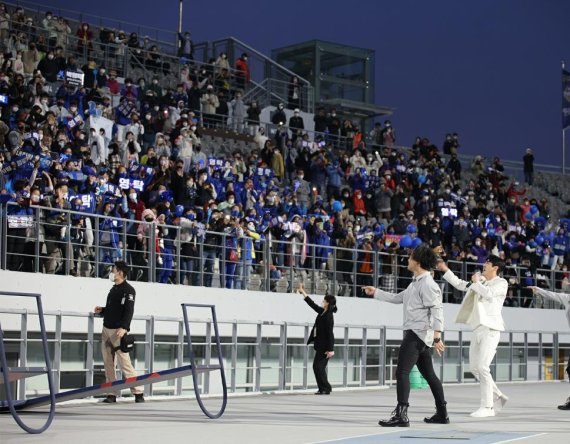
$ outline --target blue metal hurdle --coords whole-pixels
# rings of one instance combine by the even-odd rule
[[[0,292],[0,295],[35,296],[38,302],[38,311],[46,360],[46,368],[7,368],[3,334],[0,327],[0,371],[3,375],[8,400],[0,402],[0,409],[9,409],[17,423],[28,433],[40,433],[47,429],[52,422],[55,410],[55,404],[60,402],[105,394],[110,387],[120,390],[141,385],[151,384],[192,375],[195,395],[200,408],[206,416],[212,419],[216,419],[222,416],[227,405],[227,386],[225,376],[218,324],[214,305],[198,304],[181,304],[183,313],[186,334],[188,339],[189,365],[147,374],[139,376],[67,391],[55,394],[51,373],[43,313],[40,295],[7,293]],[[192,345],[190,324],[187,309],[192,308],[210,308],[214,327],[218,365],[197,365]],[[10,390],[9,382],[44,373],[48,374],[50,395],[23,400],[13,400]],[[222,386],[222,404],[218,412],[212,413],[205,406],[200,395],[197,374],[215,370],[220,370]],[[25,425],[21,420],[17,411],[32,407],[42,406],[50,403],[50,412],[47,423],[41,428],[33,429]]]
[[[0,372],[3,377],[0,383],[4,384],[6,396],[6,400],[0,403],[0,406],[7,407],[18,425],[27,432],[33,434],[39,434],[46,430],[51,424],[53,420],[55,412],[56,398],[53,383],[52,373],[47,340],[42,303],[40,294],[28,293],[8,292],[0,291],[1,296],[31,297],[36,299],[37,309],[39,320],[41,337],[45,362],[45,367],[16,367],[12,368],[8,367],[4,340],[4,336],[0,323]],[[49,395],[44,397],[46,401],[50,406],[48,417],[44,425],[38,428],[33,428],[25,424],[18,413],[17,410],[23,406],[25,401],[14,400],[11,391],[10,383],[14,381],[42,374],[46,374],[48,379]]]

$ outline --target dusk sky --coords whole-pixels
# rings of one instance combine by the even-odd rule
[[[313,39],[319,39],[373,49],[376,53],[376,103],[396,108],[392,120],[398,135],[398,144],[411,145],[416,135],[426,136],[440,147],[446,132],[459,132],[461,140],[461,152],[488,156],[499,155],[505,159],[520,160],[526,147],[533,147],[538,163],[561,164],[561,59],[570,63],[570,0],[529,0],[427,1],[423,0],[313,1],[292,0],[281,2],[253,0],[238,3],[234,0],[198,1],[184,0],[184,28],[191,30],[195,42],[234,36],[269,56],[271,49]],[[66,0],[48,0],[57,14],[57,7],[76,10],[81,4],[82,11],[156,27],[177,30],[178,0],[147,0],[78,2]]]

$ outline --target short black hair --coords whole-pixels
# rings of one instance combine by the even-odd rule
[[[122,261],[116,261],[114,264],[114,265],[117,270],[122,272],[124,278],[126,279],[130,270],[128,265],[126,262]]]
[[[503,260],[499,257],[495,255],[489,255],[488,259],[486,260],[494,266],[498,267],[497,274],[501,273],[504,270],[505,264],[504,260]]]
[[[438,258],[437,254],[425,243],[420,245],[413,250],[411,254],[411,258],[420,264],[421,268],[425,270],[432,270],[436,266]]]

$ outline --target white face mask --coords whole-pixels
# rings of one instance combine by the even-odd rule
[[[111,272],[109,275],[109,280],[113,282],[115,281],[115,273]]]

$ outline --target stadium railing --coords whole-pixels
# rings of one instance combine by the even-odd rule
[[[312,294],[332,294],[342,296],[363,297],[362,286],[371,285],[394,292],[401,291],[410,283],[411,275],[406,270],[406,256],[392,251],[379,251],[354,248],[350,249],[320,244],[311,244],[299,225],[288,223],[284,225],[276,218],[264,222],[275,230],[279,225],[289,240],[255,239],[247,235],[238,236],[233,223],[226,225],[226,232],[209,232],[200,224],[185,228],[175,225],[166,225],[48,207],[31,206],[32,215],[15,215],[17,204],[9,202],[1,206],[0,268],[6,270],[91,277],[107,277],[115,260],[125,260],[132,266],[130,280],[258,291],[294,292],[301,281]],[[532,298],[523,287],[539,284],[558,292],[564,276],[562,271],[537,268],[530,285],[525,280],[520,267],[512,266],[504,273],[515,282],[512,298],[520,306],[548,308],[560,308],[556,303]],[[468,280],[482,265],[474,262],[449,260],[448,265],[461,279]],[[440,273],[436,273],[436,279],[441,285],[445,302],[460,303],[463,298],[441,279]],[[386,250],[397,238],[384,240]],[[362,240],[364,236],[359,234],[356,240]],[[122,205],[120,197],[115,205]],[[375,242],[370,234],[368,238]]]
[[[306,343],[312,325],[308,323],[220,320],[219,325],[224,363],[229,392],[263,392],[281,390],[305,390],[313,387],[310,348]],[[376,325],[340,325],[335,325],[335,355],[328,367],[329,379],[334,388],[374,387],[395,384],[398,346],[401,339],[401,329]],[[105,378],[100,348],[102,321],[89,312],[44,311],[47,326],[48,346],[53,357],[53,377],[56,392],[90,386],[104,382]],[[570,333],[530,330],[501,332],[496,358],[490,366],[496,382],[556,380],[564,378],[563,365],[570,352]],[[143,374],[181,366],[188,362],[184,340],[183,320],[175,317],[135,315],[131,324],[136,340],[132,357],[136,373]],[[40,353],[41,341],[34,326],[35,313],[33,309],[0,307],[6,346],[13,351],[9,361],[24,367],[34,365]],[[473,335],[471,331],[445,330],[444,335],[446,349],[442,357],[434,356],[434,369],[444,383],[476,382],[468,366],[467,351]],[[195,356],[198,365],[210,364],[213,341],[211,320],[191,318]],[[145,386],[145,395],[190,395],[193,388],[191,380],[186,378]],[[14,383],[14,391],[22,399],[47,393],[47,385],[32,378]],[[201,394],[220,395],[220,387],[216,378],[204,373],[198,379]],[[61,327],[69,324],[82,325],[71,332]]]

